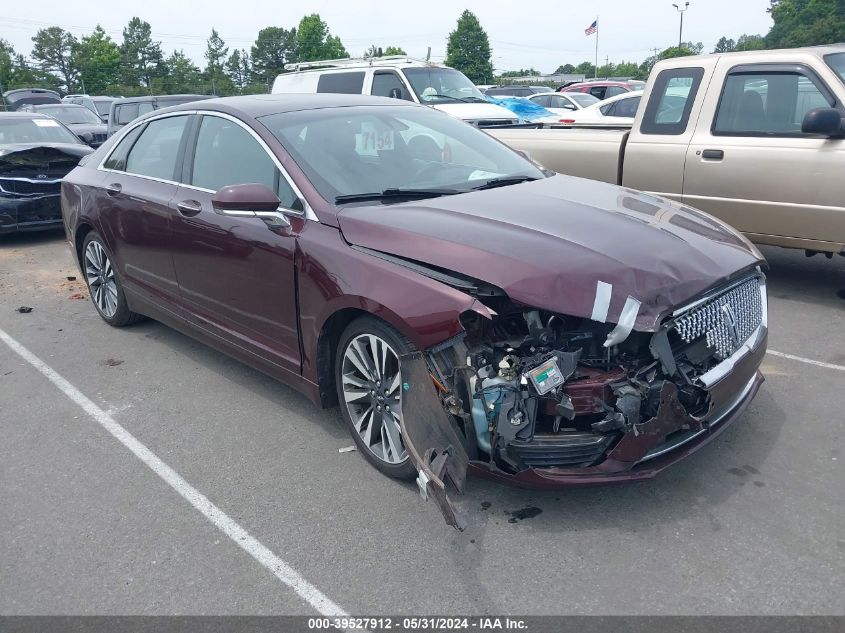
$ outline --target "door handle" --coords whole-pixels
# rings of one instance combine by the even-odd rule
[[[185,200],[176,204],[176,208],[180,214],[186,217],[194,217],[202,211],[202,207],[201,203],[195,200]]]
[[[105,189],[106,193],[110,196],[116,196],[121,193],[122,187],[121,183],[113,183],[108,185],[107,185]]]
[[[724,157],[724,151],[719,149],[707,149],[702,151],[702,158],[706,160],[722,160]]]

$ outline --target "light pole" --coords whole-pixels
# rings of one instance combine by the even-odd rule
[[[678,4],[672,4],[680,14],[680,22],[679,41],[678,48],[680,49],[682,45],[683,25],[683,20],[684,14],[688,9],[690,3],[691,2],[687,1],[682,9]]]

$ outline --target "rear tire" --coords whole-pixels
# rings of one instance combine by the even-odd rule
[[[113,258],[102,238],[96,231],[91,231],[86,235],[82,246],[80,263],[92,302],[101,318],[109,324],[116,327],[120,327],[132,324],[144,319],[143,315],[132,312],[129,308],[120,279],[113,265]]]
[[[378,470],[392,478],[410,480],[416,477],[417,472],[406,451],[400,430],[401,408],[401,378],[398,361],[399,356],[413,350],[413,344],[388,324],[372,316],[363,316],[350,323],[341,335],[335,358],[335,379],[342,416],[359,451]]]

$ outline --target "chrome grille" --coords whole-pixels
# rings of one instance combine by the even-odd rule
[[[762,322],[763,310],[759,278],[755,277],[731,288],[676,318],[673,327],[684,342],[688,344],[705,336],[708,347],[715,350],[715,355],[720,359],[727,358],[748,339]]]

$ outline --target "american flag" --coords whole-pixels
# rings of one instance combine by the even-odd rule
[[[586,29],[585,30],[585,36],[589,36],[597,32],[598,26],[598,21],[597,19]]]

